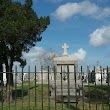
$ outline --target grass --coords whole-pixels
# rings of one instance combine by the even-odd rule
[[[102,99],[105,104],[109,103],[108,102],[107,98],[108,100],[108,92],[109,94],[108,86],[106,85],[102,86],[102,85],[93,86],[95,85],[88,85],[90,86],[85,86],[84,90],[85,88],[85,95],[86,97],[90,97],[91,100],[96,100],[100,102],[101,102]]]
[[[22,85],[17,86],[17,97],[16,101],[12,102],[9,104],[8,104],[4,102],[2,106],[2,104],[1,102],[0,109],[1,110],[8,110],[9,106],[10,108],[10,110],[28,110],[30,107],[30,110],[40,110],[44,109],[45,110],[49,110],[50,107],[50,110],[55,110],[55,100],[50,99],[50,103],[49,104],[48,95],[48,85],[46,84],[43,85],[43,93],[42,90],[42,86],[41,84],[37,84],[37,87],[34,86],[34,82],[31,82],[30,84],[30,88],[27,87],[29,87],[28,82],[24,82],[26,83],[23,83],[23,88]],[[89,106],[91,109],[92,110],[96,110],[95,94],[95,90],[94,86],[85,86],[84,91],[85,89],[85,95],[86,97],[90,97],[91,98],[90,105],[89,105],[88,101],[85,101],[84,104],[84,110],[89,110]],[[79,104],[73,103],[71,103],[70,106],[70,110],[76,110],[76,104],[77,106],[77,110],[83,110],[83,103],[82,98],[81,98],[78,103]],[[56,103],[56,110],[62,110],[62,109],[62,105],[64,109],[63,110],[68,110],[68,103]],[[98,97],[98,99],[102,97],[102,87],[101,86],[97,86],[96,88]],[[102,110],[102,102],[101,100],[97,100],[97,104],[98,110]],[[107,97],[108,92],[106,91],[108,91],[108,87],[107,86],[103,86],[104,90],[103,91],[104,94],[103,95],[105,97]],[[104,110],[109,110],[109,105],[108,107],[107,101],[104,100]],[[35,88],[36,90],[36,97],[35,94]],[[42,93],[43,95],[43,101],[42,98]],[[22,95],[22,90],[24,91]],[[35,97],[36,99],[36,104],[35,101]],[[87,91],[90,90],[90,92]],[[23,98],[22,96],[23,94]]]

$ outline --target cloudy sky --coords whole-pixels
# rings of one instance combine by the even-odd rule
[[[69,55],[74,55],[78,58],[79,64],[80,65],[96,65],[96,62],[99,61],[100,65],[105,66],[110,65],[110,0],[33,0],[33,8],[38,15],[39,16],[50,16],[51,22],[48,28],[42,35],[43,38],[42,41],[36,44],[36,47],[32,48],[30,52],[28,54],[24,54],[25,58],[27,58],[28,65],[29,64],[35,64],[35,59],[38,54],[43,51],[50,48],[58,52],[63,53],[63,49],[61,48],[64,43],[67,43],[69,47],[68,52]],[[18,1],[22,2],[25,0],[19,0]],[[18,0],[13,0],[16,1]]]

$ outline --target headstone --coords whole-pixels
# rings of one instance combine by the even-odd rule
[[[108,68],[104,68],[104,79],[106,82],[107,83],[105,84],[110,83],[110,67]]]
[[[91,71],[89,72],[88,73],[88,83],[94,83],[95,81],[95,71],[93,69],[91,73]]]
[[[102,69],[99,65],[98,63],[96,67],[95,79],[97,86],[99,83],[99,86],[102,82],[102,84],[106,84],[107,75]]]
[[[48,83],[48,72],[43,70],[41,73],[41,71],[37,72],[36,77],[38,83],[43,83],[44,84]]]
[[[64,45],[61,47],[64,48],[64,52],[62,56],[60,57],[56,57],[53,59],[55,67],[54,81],[50,81],[50,89],[51,97],[54,97],[55,95],[56,94],[56,97],[61,97],[59,96],[63,97],[61,96],[65,97],[72,96],[70,97],[74,96],[73,97],[76,95],[76,91],[78,90],[81,83],[80,82],[78,79],[78,61],[76,57],[75,56],[71,57],[69,56],[67,52],[67,48],[68,48],[70,47],[66,45],[66,43],[64,43]],[[80,94],[79,92],[78,94]],[[55,92],[56,90],[56,93]]]
[[[21,84],[22,82],[22,81],[18,75],[18,73],[17,75],[14,71],[13,76],[14,85],[15,84]]]
[[[3,80],[4,86],[5,86],[7,82],[6,73],[6,68],[4,63],[3,65]]]
[[[35,78],[35,77],[34,73],[30,73],[26,72],[28,73],[23,73],[23,82],[31,80],[29,81],[33,81]],[[22,73],[18,73],[18,75],[20,79],[21,81],[22,79]]]

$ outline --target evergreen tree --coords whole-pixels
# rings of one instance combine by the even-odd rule
[[[23,52],[29,52],[30,48],[31,48],[37,44],[35,43],[41,41],[42,37],[41,36],[42,32],[44,32],[49,24],[50,24],[50,20],[49,16],[43,17],[38,17],[37,15],[32,8],[32,0],[25,0],[25,4],[22,4],[18,2],[13,2],[10,0],[1,0],[0,5],[0,43],[0,51],[1,51],[0,55],[0,59],[2,59],[0,63],[2,65],[4,62],[6,66],[6,71],[10,73],[8,74],[7,75],[7,85],[10,86],[10,85],[13,86],[13,82],[12,69],[14,61],[16,61],[20,62],[22,66],[25,66],[26,64],[26,60],[23,58],[22,53]]]

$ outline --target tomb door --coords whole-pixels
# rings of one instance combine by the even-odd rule
[[[74,67],[74,63],[73,65],[71,64],[72,65],[68,64],[70,65],[66,64],[58,64],[57,67],[57,74],[58,78],[62,79],[63,81],[67,81],[69,76],[69,80],[73,79],[72,80],[75,78],[75,73],[74,69],[75,71]],[[69,75],[68,76],[68,74],[69,74]]]

